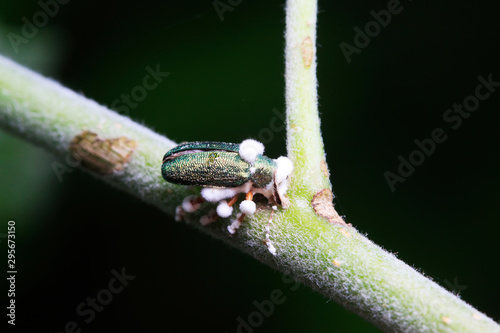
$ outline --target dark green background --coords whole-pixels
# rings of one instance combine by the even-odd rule
[[[404,1],[400,12],[348,65],[339,47],[340,42],[353,43],[355,25],[361,28],[372,19],[369,11],[387,9],[387,1],[320,1],[318,20],[318,78],[323,137],[339,209],[358,230],[446,288],[459,290],[462,298],[495,319],[500,320],[499,253],[499,164],[498,159],[500,90],[493,94],[455,132],[442,119],[444,111],[474,93],[478,76],[492,73],[494,81],[500,81],[499,13],[486,2],[450,1]],[[107,186],[80,171],[64,174],[60,183],[50,166],[55,158],[19,140],[0,133],[0,233],[5,233],[7,220],[17,221],[17,328],[19,332],[61,332],[68,321],[77,321],[84,332],[183,331],[236,332],[238,315],[245,318],[256,309],[252,302],[266,300],[274,289],[281,289],[286,299],[254,332],[379,332],[375,327],[303,286],[295,291],[275,272],[255,260],[175,221],[152,207]],[[72,1],[67,4],[16,54],[6,37],[8,32],[21,33],[22,17],[30,18],[41,9],[35,0],[0,3],[0,52],[107,106],[142,82],[146,66],[157,66],[171,75],[127,115],[176,141],[215,140],[238,142],[249,137],[258,138],[259,131],[270,126],[273,108],[284,110],[284,2],[243,1],[221,21],[210,1]],[[449,138],[392,193],[383,176],[386,171],[396,172],[399,154],[407,157],[416,147],[413,140],[429,138],[433,128],[444,128]],[[113,268],[137,276],[89,325],[75,312],[76,306],[107,286]],[[285,153],[284,130],[266,145],[267,156],[276,157]],[[5,239],[1,238],[0,251],[6,253]]]

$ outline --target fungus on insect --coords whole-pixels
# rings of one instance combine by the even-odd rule
[[[286,194],[293,167],[291,160],[286,157],[280,157],[274,160],[263,155],[264,151],[264,145],[256,140],[248,139],[239,144],[207,141],[184,143],[168,151],[164,156],[161,170],[163,178],[169,182],[184,185],[191,185],[203,187],[200,197],[187,196],[184,200],[181,207],[185,214],[198,210],[204,201],[217,204],[216,213],[219,217],[227,218],[233,214],[233,207],[238,200],[239,194],[245,193],[246,197],[239,205],[239,212],[228,227],[228,231],[233,235],[240,226],[245,216],[254,214],[257,208],[253,198],[255,194],[260,194],[267,198],[269,205],[280,205],[284,208],[288,208],[289,202]]]

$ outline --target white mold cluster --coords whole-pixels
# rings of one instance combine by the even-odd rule
[[[251,180],[240,186],[231,188],[206,187],[201,190],[201,197],[190,196],[185,198],[182,204],[182,209],[177,211],[177,219],[183,218],[183,214],[193,212],[199,209],[203,201],[207,201],[211,203],[217,203],[217,208],[208,215],[201,218],[200,222],[204,225],[209,224],[218,217],[227,218],[233,215],[234,210],[233,205],[237,200],[236,196],[242,193],[247,194],[247,199],[240,202],[239,207],[239,211],[228,227],[229,233],[234,234],[241,225],[243,220],[246,215],[253,215],[257,208],[255,203],[252,199],[254,194],[261,194],[267,198],[270,203],[275,203],[280,204],[286,209],[289,204],[286,194],[289,184],[289,179],[293,169],[293,165],[290,159],[282,156],[274,160],[276,164],[276,168],[273,175],[273,180],[264,188],[253,187],[253,183]],[[264,154],[264,146],[262,143],[252,139],[248,139],[243,141],[240,145],[238,153],[242,159],[251,165],[250,172],[252,175],[257,171],[254,165],[258,156]],[[275,256],[276,250],[269,238],[269,234],[272,218],[266,228],[266,243],[270,252]],[[276,211],[276,205],[272,208]]]

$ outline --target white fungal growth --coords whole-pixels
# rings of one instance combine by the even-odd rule
[[[274,212],[277,208],[276,206],[273,206],[273,210],[271,213],[269,221],[265,229],[266,231],[264,243],[267,245],[269,252],[275,256],[277,251],[276,250],[272,241],[270,238],[270,232],[272,223],[272,219]]]
[[[272,241],[270,241],[266,242],[266,243],[268,247],[269,252],[275,256],[276,256],[276,249],[273,244]]]
[[[232,213],[233,211],[233,207],[229,206],[226,200],[222,200],[218,205],[216,211],[218,216],[225,218],[229,217]]]
[[[289,158],[282,156],[275,160],[277,167],[274,176],[274,180],[277,191],[282,203],[283,208],[287,208],[289,203],[288,198],[287,200],[286,194],[289,184],[289,178],[293,170],[293,163]]]
[[[293,170],[293,165],[292,161],[288,158],[284,156],[281,156],[275,160],[277,166],[275,174],[275,182],[279,185],[285,181],[287,180],[287,179],[291,174]]]
[[[255,195],[257,193],[261,194],[267,198],[269,199],[273,196],[274,190],[274,182],[272,181],[264,188],[251,188],[251,187],[246,191],[243,193],[247,193],[251,190],[254,194]]]
[[[245,200],[241,202],[239,207],[241,212],[244,214],[248,215],[252,215],[255,213],[256,209],[256,205],[254,201],[250,200]]]
[[[184,217],[186,213],[184,210],[181,206],[177,206],[176,209],[175,221],[179,222],[184,220]]]
[[[233,213],[233,207],[228,205],[228,201],[234,198],[231,203],[237,200],[237,195],[244,193],[250,198],[250,191],[253,195],[260,194],[264,196],[268,199],[270,204],[281,204],[282,208],[287,208],[289,201],[286,196],[289,184],[289,180],[293,170],[293,165],[291,160],[286,157],[280,157],[274,160],[276,164],[276,168],[273,173],[272,181],[267,184],[255,186],[252,177],[259,172],[255,164],[257,157],[263,155],[264,151],[264,144],[252,139],[247,139],[242,142],[239,147],[238,153],[242,160],[250,164],[249,172],[251,176],[248,181],[239,186],[227,188],[211,187],[206,187],[201,190],[201,197],[190,196],[184,199],[181,208],[177,209],[177,219],[183,219],[183,214],[194,212],[200,208],[201,202],[206,201],[217,204],[217,208],[210,214],[202,216],[200,220],[201,224],[206,225],[214,221],[218,218],[229,218]],[[239,208],[239,212],[236,217],[227,228],[230,234],[234,234],[241,225],[245,215],[253,215],[256,211],[256,203],[251,199],[240,201]],[[272,222],[272,214],[266,229],[265,242],[269,250],[274,256],[277,252],[270,237],[270,233]],[[273,210],[278,209],[274,205]]]
[[[182,208],[185,212],[190,213],[194,212],[200,208],[201,204],[201,203],[197,201],[198,196],[193,195],[192,195],[185,197],[182,203]]]
[[[237,217],[237,219],[232,220],[232,224],[227,227],[230,234],[234,234],[236,231],[241,225],[241,221],[239,219],[241,215],[242,214],[238,214]]]
[[[210,202],[218,202],[225,199],[233,197],[237,194],[241,193],[238,189],[240,188],[214,188],[206,187],[208,188],[203,188],[201,191],[201,196],[206,200]]]
[[[257,155],[263,155],[264,151],[264,145],[260,142],[252,139],[248,139],[243,141],[240,145],[239,152],[240,157],[247,162],[252,165],[254,164],[256,159]]]

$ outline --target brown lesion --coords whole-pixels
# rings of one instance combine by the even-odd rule
[[[70,145],[70,151],[73,156],[82,163],[83,166],[98,173],[103,175],[110,174],[116,171],[122,170],[130,160],[132,154],[137,146],[137,142],[126,137],[121,137],[109,139],[100,139],[97,134],[86,130],[74,137]]]
[[[305,68],[309,68],[310,67],[313,61],[314,53],[314,47],[312,39],[309,35],[307,37],[303,39],[301,47],[302,56]]]
[[[335,209],[333,203],[333,192],[329,189],[323,189],[315,194],[311,202],[313,208],[316,214],[326,219],[331,223],[335,223],[347,226],[351,226],[350,224],[346,224],[345,222]]]
[[[329,179],[330,175],[326,161],[323,159],[320,164],[321,170],[323,174],[327,179],[328,177]]]

